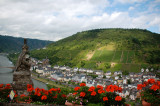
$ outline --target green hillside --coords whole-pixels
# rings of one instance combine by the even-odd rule
[[[24,42],[24,38],[13,37],[9,36],[4,36],[0,35],[0,54],[1,52],[10,53],[19,52],[21,51],[21,47],[22,47]],[[42,48],[49,44],[49,43],[53,43],[51,41],[47,41],[34,39],[27,39],[27,44],[28,42],[29,48],[30,50],[35,49]]]
[[[42,50],[35,50],[31,51],[31,55],[36,58],[41,59],[48,57],[50,59],[50,63],[53,65],[57,64],[60,65],[67,65],[71,67],[80,67],[96,69],[101,69],[105,71],[109,70],[113,71],[120,70],[125,70],[129,71],[138,72],[139,71],[141,67],[155,66],[159,66],[160,62],[160,34],[153,33],[149,31],[145,30],[137,29],[94,29],[96,30],[91,30],[87,31],[79,32],[71,36],[48,45],[46,50],[40,49]]]

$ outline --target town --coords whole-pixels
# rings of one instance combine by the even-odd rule
[[[69,86],[74,88],[78,84],[84,82],[85,82],[88,87],[100,85],[104,87],[108,85],[117,85],[124,89],[122,91],[121,93],[118,93],[120,96],[129,100],[135,101],[137,99],[135,98],[140,98],[140,94],[137,89],[137,84],[141,84],[145,81],[152,78],[156,80],[160,80],[159,79],[154,72],[154,70],[153,68],[149,70],[148,68],[146,69],[144,69],[142,68],[139,73],[127,72],[129,73],[125,74],[121,70],[113,72],[109,71],[108,70],[105,74],[102,70],[94,70],[90,69],[80,68],[74,67],[76,68],[71,68],[67,66],[62,66],[56,65],[52,67],[51,66],[49,63],[49,59],[44,59],[41,61],[37,59],[33,58],[31,58],[32,64],[32,66],[30,70],[33,72],[33,70],[37,73],[38,77],[45,78],[50,80],[54,82],[60,82],[64,84],[65,85],[69,85]],[[159,72],[160,72],[160,70],[156,70]]]

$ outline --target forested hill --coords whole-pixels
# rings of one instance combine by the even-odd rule
[[[151,32],[147,30],[135,29],[122,29],[115,28],[111,29],[98,29],[79,32],[71,36],[53,43],[49,44],[45,50],[41,49],[42,50],[35,50],[31,51],[32,58],[33,57],[37,57],[35,58],[42,59],[47,57],[50,59],[50,63],[53,65],[57,64],[60,65],[66,65],[72,67],[81,67],[94,69],[111,70],[130,70],[134,71],[138,70],[142,67],[149,65],[159,65],[160,63],[160,34],[154,33]]]
[[[22,47],[24,43],[24,38],[13,37],[9,36],[4,36],[0,35],[0,53],[2,52],[9,53],[20,52]],[[27,39],[27,43],[29,47],[30,50],[35,49],[42,48],[51,43],[53,42],[49,41],[41,40],[33,39]]]

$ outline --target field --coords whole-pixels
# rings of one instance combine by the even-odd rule
[[[91,61],[97,61],[108,62],[123,63],[133,63],[135,52],[136,51],[117,51],[103,50],[96,50],[93,56],[92,55]]]
[[[95,62],[99,62],[102,64],[98,67],[104,70],[105,71],[109,70],[111,71],[126,70],[130,71],[131,72],[139,72],[140,68],[141,68],[141,64],[139,63],[135,63],[134,59],[135,57],[135,53],[137,53],[137,51],[131,51],[127,50],[125,51],[117,50],[119,51],[113,50],[96,50],[90,61]],[[113,63],[117,64],[115,66],[108,69],[104,68],[106,63]]]

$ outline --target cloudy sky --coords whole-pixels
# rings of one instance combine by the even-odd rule
[[[0,35],[7,35],[19,37],[33,38],[56,41],[76,33],[82,31],[99,28],[136,28],[147,29],[153,32],[160,33],[160,0],[0,0]]]

